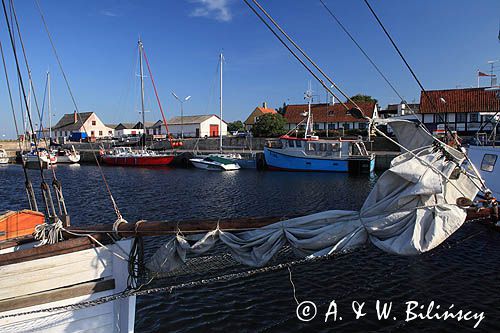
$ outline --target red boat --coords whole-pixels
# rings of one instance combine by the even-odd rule
[[[155,152],[146,150],[137,152],[132,151],[130,147],[115,147],[112,152],[103,154],[101,158],[104,163],[109,165],[130,166],[162,166],[169,165],[173,160],[175,156],[168,154],[159,154]]]

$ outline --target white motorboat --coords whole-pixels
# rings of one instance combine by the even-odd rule
[[[9,160],[8,156],[5,150],[4,149],[0,149],[0,164],[6,164],[10,161]]]
[[[80,161],[81,157],[79,152],[72,146],[72,149],[62,149],[60,148],[54,151],[55,156],[56,155],[57,159],[57,163],[61,163],[68,164],[77,163]]]
[[[190,159],[190,161],[196,168],[208,170],[221,171],[232,171],[240,169],[240,165],[230,158],[224,157],[224,154],[212,154],[205,157],[199,157]]]

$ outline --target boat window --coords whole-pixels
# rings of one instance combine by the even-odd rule
[[[331,146],[331,150],[336,152],[337,151],[341,150],[340,149],[340,143],[332,143]]]
[[[496,163],[497,157],[497,155],[491,154],[485,154],[481,163],[481,170],[489,172],[492,172]]]
[[[302,142],[298,140],[298,141],[295,142],[297,148],[303,147],[302,146]]]
[[[294,141],[292,140],[288,140],[288,143],[289,147],[293,148],[294,146]]]
[[[327,149],[327,144],[325,143],[320,143],[319,148],[320,151],[326,151]]]
[[[310,142],[308,144],[308,150],[313,151],[317,150],[315,148],[315,144]]]

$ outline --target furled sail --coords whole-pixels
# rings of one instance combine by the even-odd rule
[[[200,255],[212,248],[218,242],[223,243],[230,251],[234,259],[243,264],[256,267],[265,265],[284,245],[290,246],[296,254],[303,256],[320,256],[348,250],[370,242],[384,251],[402,255],[414,255],[428,251],[436,247],[444,241],[464,223],[466,216],[465,210],[456,205],[457,198],[462,197],[473,199],[477,193],[477,188],[461,167],[466,156],[452,148],[447,146],[426,145],[399,156],[392,161],[391,167],[379,179],[365,201],[360,211],[332,210],[279,222],[255,230],[239,232],[227,232],[218,228],[203,235],[187,237],[178,235],[160,248],[153,256],[147,267],[152,271],[167,272],[175,269],[184,263],[188,254]],[[406,125],[418,129],[412,133],[417,142],[429,143],[423,138],[419,138],[417,134],[428,135],[412,123],[398,123],[400,133],[411,133],[402,128]]]

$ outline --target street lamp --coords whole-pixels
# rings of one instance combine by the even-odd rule
[[[176,100],[177,99],[179,101],[181,108],[181,139],[184,139],[183,132],[183,106],[184,102],[188,101],[191,97],[190,95],[185,97],[184,99],[180,99],[173,91],[172,94]]]

